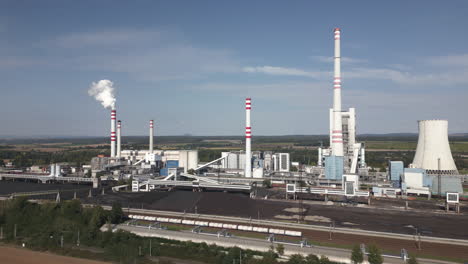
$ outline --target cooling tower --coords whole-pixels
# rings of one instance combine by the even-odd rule
[[[426,170],[428,174],[458,174],[458,171],[454,162],[451,152],[448,139],[448,120],[423,120],[418,121],[419,135],[416,152],[411,168],[421,168]]]

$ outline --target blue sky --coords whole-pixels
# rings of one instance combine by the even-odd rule
[[[59,135],[84,136],[108,136],[110,112],[86,93],[91,83],[103,79],[112,80],[116,89],[118,118],[122,120],[124,135],[147,135],[148,119],[155,119],[157,135],[242,135],[244,124],[244,97],[252,96],[252,135],[326,134],[328,130],[328,109],[332,104],[332,85],[333,27],[342,28],[342,50],[343,108],[356,107],[358,133],[417,132],[417,119],[449,119],[449,132],[468,132],[468,66],[467,1],[106,1],[0,1],[0,135],[33,136]]]

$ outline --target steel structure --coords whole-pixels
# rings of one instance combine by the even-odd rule
[[[172,174],[163,179],[150,179],[146,181],[139,183],[139,187],[146,186],[148,191],[150,185],[162,187],[184,187],[210,189],[236,190],[251,191],[252,188],[251,185],[241,184],[227,184],[221,183],[216,180],[189,174],[182,173],[178,176]],[[179,180],[181,176],[185,177],[188,180]]]
[[[93,188],[98,188],[100,184],[100,179],[98,178],[94,178],[74,177],[52,176],[39,175],[23,174],[12,174],[0,173],[0,180],[7,179],[7,178],[14,179],[29,179],[41,181],[42,183],[46,183],[50,181],[57,181],[78,182],[84,182],[91,183],[93,184]]]

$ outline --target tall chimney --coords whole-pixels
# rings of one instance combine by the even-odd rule
[[[116,113],[115,106],[112,106],[111,115],[111,151],[110,155],[113,159],[116,155]]]
[[[154,129],[154,121],[152,120],[150,120],[150,129],[149,146],[149,153],[153,153],[153,145]]]
[[[341,101],[341,74],[340,59],[341,61],[340,52],[340,29],[335,27],[334,32],[335,45],[334,56],[334,85],[333,108],[333,118],[332,141],[332,155],[337,156],[343,156],[343,149],[342,126]]]
[[[119,158],[121,157],[121,122],[122,121],[118,120],[117,125],[117,151],[116,155],[118,159]]]
[[[246,141],[246,145],[245,166],[245,177],[252,177],[251,158],[252,160],[251,149],[251,122],[250,118],[251,106],[251,98],[246,98],[246,135],[245,133]]]

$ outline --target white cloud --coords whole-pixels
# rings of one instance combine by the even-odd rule
[[[327,73],[321,72],[311,72],[299,69],[293,68],[280,67],[270,66],[259,66],[257,67],[245,67],[242,69],[244,72],[251,73],[262,73],[272,75],[277,75],[298,76],[316,78],[324,77],[323,76]]]
[[[455,67],[468,67],[468,54],[462,54],[458,55],[454,55],[442,56],[432,57],[426,60],[429,64],[436,66]]]
[[[348,67],[348,69],[343,70],[342,73],[343,79],[357,79],[380,80],[386,80],[394,82],[398,84],[416,86],[421,85],[438,86],[442,86],[468,83],[468,69],[461,69],[457,71],[437,71],[433,73],[422,73],[406,71],[395,69],[385,68],[355,67]],[[259,73],[271,75],[296,76],[307,77],[323,80],[329,79],[332,75],[331,71],[323,71],[311,72],[295,68],[290,68],[270,66],[258,66],[256,67],[244,67],[242,71],[252,73]]]
[[[367,61],[368,60],[348,57],[341,57],[341,62],[344,63],[353,64],[366,63]],[[331,63],[333,62],[333,58],[331,55],[330,57],[326,56],[312,56],[311,58],[314,60],[321,61],[319,62]]]

